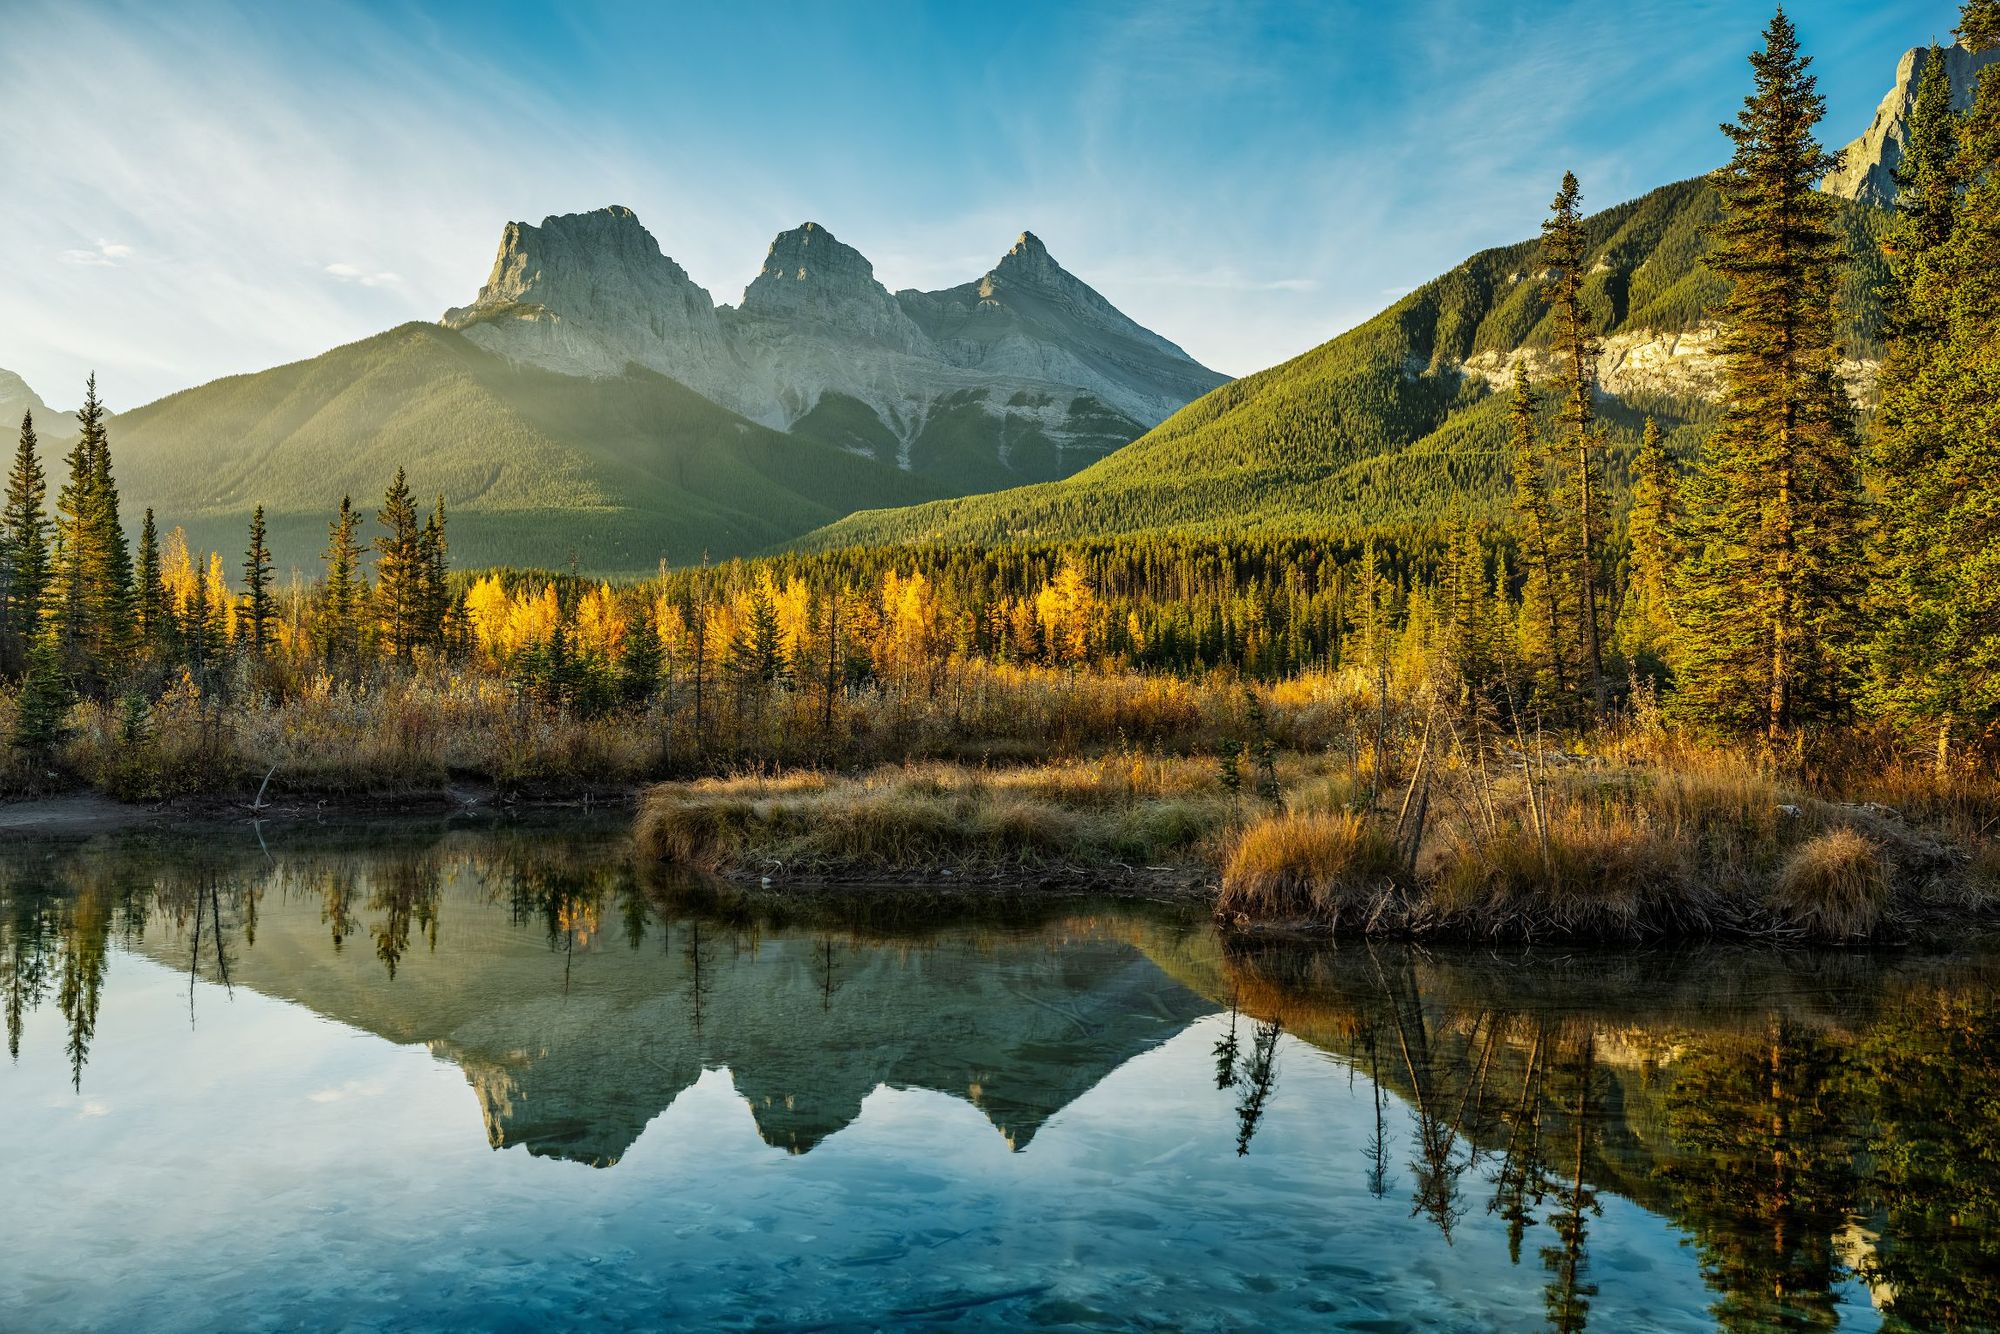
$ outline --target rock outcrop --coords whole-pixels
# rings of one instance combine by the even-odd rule
[[[629,209],[613,208],[506,226],[491,276],[474,303],[447,311],[441,322],[511,359],[572,375],[610,377],[634,364],[669,375],[734,412],[909,469],[948,476],[968,490],[1065,475],[1123,444],[1228,378],[1199,365],[1179,347],[1135,323],[1062,267],[1029,232],[979,280],[939,292],[887,291],[864,256],[812,221],[778,235],[738,306],[719,306],[666,255]]]
[[[1886,208],[1893,205],[1897,190],[1893,174],[1905,148],[1919,79],[1928,58],[1928,48],[1912,48],[1899,61],[1894,86],[1884,98],[1867,130],[1841,152],[1841,164],[1824,178],[1820,186],[1828,193]],[[1970,106],[1979,71],[2000,58],[2000,49],[1974,53],[1956,45],[1941,49],[1953,91],[1954,105],[1962,111]]]
[[[567,374],[598,378],[620,374],[633,363],[670,375],[727,407],[740,407],[733,397],[741,375],[709,294],[666,254],[630,209],[615,205],[591,212],[547,217],[540,226],[512,221],[505,227],[489,279],[471,304],[446,311],[440,322],[509,357]]]

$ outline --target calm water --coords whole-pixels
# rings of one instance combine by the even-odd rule
[[[1487,954],[1232,945],[1172,911],[1077,901],[979,911],[859,896],[800,908],[645,875],[613,832],[476,828],[288,830],[0,852],[0,962],[11,1063],[0,1067],[0,1329],[195,1329],[1072,1327],[1441,1329],[1990,1328],[2000,1322],[2000,955]]]

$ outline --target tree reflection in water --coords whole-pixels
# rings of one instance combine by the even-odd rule
[[[1234,1100],[1236,1154],[1249,1154],[1275,1105],[1307,1095],[1279,1080],[1280,1067],[1307,1046],[1333,1055],[1369,1087],[1353,1105],[1367,1195],[1397,1199],[1449,1241],[1473,1225],[1497,1230],[1513,1264],[1539,1259],[1546,1320],[1555,1330],[1585,1329],[1605,1277],[1591,1266],[1592,1237],[1608,1196],[1623,1197],[1667,1220],[1692,1245],[1723,1329],[1815,1329],[1837,1324],[1842,1285],[1862,1283],[1891,1329],[2000,1328],[2000,953],[1934,959],[1713,949],[1672,956],[1494,957],[1230,942],[1131,910],[1093,922],[1219,1011],[1209,1074]],[[449,894],[489,895],[519,931],[539,934],[566,995],[572,968],[593,949],[638,949],[653,935],[690,1031],[732,1027],[717,990],[767,937],[806,933],[796,964],[813,1013],[830,1014],[844,985],[883,986],[865,951],[923,950],[938,920],[879,895],[815,906],[651,877],[614,844],[528,835],[328,841],[287,850],[281,834],[271,857],[151,844],[0,858],[0,980],[10,1060],[19,1058],[29,1017],[44,1006],[61,1017],[70,1086],[83,1090],[114,944],[145,941],[156,959],[185,962],[195,1003],[208,994],[198,983],[238,984],[268,901],[294,904],[318,949],[335,955],[365,930],[380,987],[409,988],[412,952],[450,950]],[[1015,940],[1075,908],[992,908]],[[1061,919],[1044,948],[1057,953],[1074,919]]]

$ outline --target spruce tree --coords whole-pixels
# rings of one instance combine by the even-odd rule
[[[250,527],[250,544],[245,555],[244,574],[246,590],[244,604],[244,635],[253,653],[261,658],[267,650],[274,611],[271,594],[273,571],[263,507],[259,505],[254,509]]]
[[[361,567],[362,551],[359,539],[361,516],[354,508],[351,497],[344,495],[336,518],[329,526],[329,545],[323,557],[327,564],[324,603],[323,647],[328,663],[352,666],[358,658],[367,592]]]
[[[92,624],[91,644],[101,679],[111,680],[124,670],[133,639],[135,607],[131,557],[120,515],[120,497],[113,475],[109,441],[100,416],[91,465],[91,525],[88,576]],[[91,377],[88,398],[95,407],[95,380]]]
[[[422,604],[420,634],[427,643],[440,648],[444,646],[453,609],[448,580],[448,552],[444,495],[440,492],[437,496],[433,513],[426,520],[419,542],[419,553],[422,572]]]
[[[1598,344],[1583,294],[1588,258],[1580,208],[1580,187],[1574,173],[1566,173],[1543,228],[1542,255],[1550,274],[1545,295],[1553,317],[1552,345],[1563,366],[1559,410],[1566,458],[1561,493],[1563,545],[1573,570],[1581,672],[1596,711],[1602,713],[1606,701],[1602,646],[1600,551],[1608,523],[1602,468],[1603,438],[1596,422],[1594,405]]]
[[[1881,558],[1886,588],[1875,644],[1876,699],[1893,716],[1932,728],[1942,763],[1958,730],[1984,730],[2000,719],[2000,267],[2000,65],[1982,70],[1970,113],[1952,116],[1940,58],[1931,57],[1918,89],[1891,238],[1890,346],[1882,367],[1883,395],[1872,455],[1882,497]],[[1959,36],[1974,50],[2000,45],[2000,3],[1976,0],[1964,7]]]
[[[1567,689],[1568,675],[1561,612],[1564,582],[1555,517],[1546,479],[1547,461],[1537,428],[1537,406],[1524,361],[1516,361],[1509,413],[1511,428],[1511,461],[1514,484],[1513,503],[1526,570],[1522,606],[1524,655],[1546,673],[1546,686],[1558,696]],[[1534,639],[1545,640],[1537,647]]]
[[[399,466],[377,518],[385,532],[374,540],[377,553],[375,603],[384,643],[393,659],[408,660],[421,640],[421,624],[427,571],[415,507],[404,469]]]
[[[91,529],[91,493],[95,441],[103,432],[101,405],[96,401],[94,375],[90,379],[85,404],[77,414],[81,431],[65,457],[65,479],[57,494],[54,521],[54,593],[52,611],[57,651],[67,667],[77,667],[89,633],[89,612],[86,601],[88,535]]]
[[[1655,676],[1663,669],[1672,639],[1671,580],[1680,560],[1678,533],[1679,481],[1656,422],[1649,416],[1645,421],[1640,450],[1635,462],[1631,512],[1628,521],[1629,562],[1624,600],[1616,623],[1620,650],[1636,669]]]
[[[625,640],[620,665],[620,691],[628,702],[642,705],[650,700],[657,688],[662,668],[663,650],[658,628],[651,614],[641,613],[635,617]]]
[[[24,669],[29,648],[39,632],[50,574],[49,533],[45,514],[46,482],[38,454],[38,443],[31,413],[24,414],[16,456],[8,478],[4,510],[0,510],[0,550],[4,550],[7,580],[4,592],[5,669],[11,674]]]
[[[150,506],[144,510],[135,577],[136,614],[139,638],[148,652],[157,652],[167,637],[169,611],[154,512]]]
[[[1676,596],[1682,612],[1674,665],[1680,711],[1708,726],[1778,735],[1838,715],[1849,701],[1861,558],[1854,411],[1837,373],[1833,296],[1843,259],[1831,201],[1814,187],[1834,162],[1812,135],[1824,108],[1792,24],[1781,10],[1765,31],[1765,47],[1751,57],[1756,86],[1735,123],[1722,127],[1736,148],[1731,163],[1712,177],[1723,204],[1708,265],[1733,283],[1722,317],[1723,390],[1720,419],[1701,451],[1687,492],[1688,550]]]

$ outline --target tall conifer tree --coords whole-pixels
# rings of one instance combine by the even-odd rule
[[[324,599],[324,650],[329,663],[352,667],[358,656],[368,590],[361,566],[362,552],[359,536],[361,516],[353,507],[351,496],[343,495],[336,519],[329,526],[329,545],[323,557],[327,565]]]
[[[140,640],[148,652],[158,652],[167,638],[169,612],[154,511],[148,507],[144,510],[135,576],[136,615]]]
[[[50,574],[49,534],[45,515],[46,483],[39,457],[37,438],[31,413],[23,415],[18,449],[8,477],[4,511],[0,511],[0,549],[4,549],[7,579],[5,591],[5,668],[10,674],[24,669],[30,647],[39,632]]]
[[[1940,762],[1946,761],[1954,733],[2000,721],[2000,264],[2000,65],[1981,70],[1972,108],[1963,118],[1952,114],[1943,64],[1933,49],[1919,84],[1891,238],[1890,339],[1872,459],[1881,476],[1881,561],[1886,587],[1874,653],[1877,699],[1892,715],[1933,728]],[[1961,42],[1978,51],[2000,45],[2000,2],[1975,0],[1962,10]]]
[[[1580,208],[1580,187],[1574,173],[1566,173],[1543,228],[1542,254],[1550,273],[1545,297],[1553,315],[1552,345],[1562,363],[1560,419],[1565,437],[1562,496],[1563,543],[1573,570],[1581,674],[1596,711],[1602,712],[1605,702],[1602,638],[1601,550],[1608,519],[1602,475],[1602,434],[1596,423],[1594,399],[1599,348],[1583,292],[1588,256]]]
[[[1561,613],[1565,580],[1556,521],[1547,483],[1548,463],[1537,425],[1537,406],[1524,361],[1516,361],[1510,404],[1511,460],[1514,484],[1513,505],[1521,537],[1525,574],[1521,614],[1525,656],[1545,672],[1547,685],[1559,696],[1567,689],[1568,673]],[[1537,653],[1534,640],[1543,640]]]
[[[243,634],[253,652],[261,657],[267,650],[274,611],[271,593],[273,571],[263,507],[259,505],[254,508],[250,529],[250,544],[246,552],[244,568],[245,589]]]
[[[377,552],[375,602],[385,646],[393,658],[407,660],[419,644],[426,578],[426,568],[421,547],[422,540],[413,500],[404,469],[399,466],[377,518],[384,531],[373,543]]]
[[[1861,559],[1854,412],[1837,373],[1833,298],[1843,258],[1830,200],[1814,187],[1834,162],[1812,135],[1824,108],[1793,25],[1781,10],[1766,29],[1764,47],[1751,57],[1756,86],[1735,123],[1722,127],[1736,148],[1731,163],[1712,177],[1723,203],[1709,264],[1733,284],[1722,315],[1723,391],[1720,420],[1700,453],[1688,493],[1689,550],[1676,599],[1683,612],[1676,654],[1677,697],[1686,715],[1721,728],[1777,734],[1839,714],[1849,698]]]
[[[1650,416],[1645,421],[1640,450],[1635,463],[1631,511],[1628,522],[1630,556],[1624,597],[1617,623],[1619,648],[1636,669],[1655,674],[1665,664],[1672,640],[1671,580],[1680,560],[1678,528],[1679,481],[1656,422]]]

